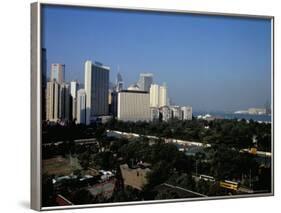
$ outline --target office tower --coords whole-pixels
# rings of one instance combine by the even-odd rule
[[[150,107],[151,122],[152,121],[159,121],[160,116],[160,112],[159,108],[155,107]]]
[[[166,106],[168,105],[167,100],[167,89],[166,85],[161,86],[156,84],[152,84],[150,88],[150,106],[153,107],[159,107]]]
[[[141,73],[139,78],[138,85],[140,89],[140,90],[149,92],[151,84],[153,83],[153,74],[149,73]]]
[[[51,72],[50,81],[55,80],[60,84],[64,82],[65,74],[65,65],[63,64],[51,64]]]
[[[149,121],[150,119],[150,112],[149,93],[144,91],[124,90],[123,90],[118,93],[118,107],[117,118],[118,120],[127,121],[135,121],[133,122],[140,121]]]
[[[46,52],[46,48],[42,48],[41,51],[41,69],[42,81],[41,86],[42,84],[41,97],[45,97],[43,98],[42,99],[42,120],[46,120],[46,93],[47,77],[47,63]]]
[[[120,73],[117,74],[116,85],[116,91],[118,92],[122,90],[123,89],[123,85],[124,85],[122,77]]]
[[[54,79],[53,81],[47,82],[46,97],[46,120],[52,121],[56,121],[59,120],[59,114],[60,90],[60,86]]]
[[[150,88],[150,107],[159,107],[159,85],[155,84],[152,84]]]
[[[159,107],[166,106],[168,105],[167,90],[166,84],[161,85],[163,86],[159,86]]]
[[[91,120],[93,120],[97,117],[99,116],[108,115],[108,100],[109,78],[109,74],[110,68],[106,66],[105,66],[98,62],[92,63],[91,61],[87,60],[85,63],[85,81],[86,103],[86,124],[90,124]]]
[[[185,120],[192,120],[192,107],[190,106],[183,106],[182,108],[181,106],[182,114],[182,119]]]
[[[86,93],[84,89],[79,89],[77,93],[77,115],[75,117],[77,118],[76,121],[77,124],[86,124]]]
[[[168,122],[167,121],[172,118],[172,113],[171,109],[167,106],[164,106],[160,108],[160,115],[161,119],[160,120]]]
[[[78,82],[76,81],[71,81],[70,84],[70,88],[71,102],[71,106],[72,118],[73,120],[76,119],[76,113],[77,115],[76,109],[77,111],[76,107],[77,109],[77,98]]]
[[[178,106],[173,106],[172,108],[171,106],[172,116],[173,119],[177,119],[182,120],[182,111],[180,107]]]
[[[69,84],[63,83],[60,86],[60,94],[59,115],[61,120],[69,120],[70,118],[70,88]]]

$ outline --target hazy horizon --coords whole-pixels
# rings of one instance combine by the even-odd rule
[[[118,68],[126,87],[138,80],[140,73],[146,72],[153,73],[155,83],[161,84],[165,82],[168,88],[169,97],[176,105],[191,105],[194,111],[230,111],[243,110],[252,107],[264,107],[267,101],[271,102],[271,20],[261,19],[215,16],[184,14],[173,14],[137,11],[112,10],[72,7],[44,6],[43,33],[43,45],[47,50],[47,72],[49,77],[51,63],[65,63],[66,81],[75,80],[84,83],[84,64],[86,60],[98,61],[110,67],[110,81],[115,83]]]

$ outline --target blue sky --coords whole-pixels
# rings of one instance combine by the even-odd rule
[[[106,65],[111,67],[110,80],[115,83],[118,65],[126,86],[136,82],[140,72],[150,72],[154,74],[154,82],[160,84],[164,82],[167,84],[169,96],[173,102],[179,105],[191,105],[195,111],[205,110],[210,111],[228,111],[244,109],[251,107],[263,107],[268,99],[270,102],[271,86],[271,21],[266,19],[236,18],[217,16],[174,14],[147,12],[136,12],[73,7],[63,7],[45,6],[43,24],[43,45],[47,50],[48,75],[50,71],[50,63],[62,63],[66,65],[66,80],[73,80],[84,81],[84,64],[85,60],[99,61]]]

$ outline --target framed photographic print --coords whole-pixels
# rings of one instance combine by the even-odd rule
[[[274,194],[273,163],[274,87],[273,38],[274,17],[266,16],[152,9],[146,8],[105,7],[89,5],[69,5],[36,2],[31,4],[31,195],[31,207],[36,210],[41,210],[171,202],[250,197],[257,196],[270,196]]]

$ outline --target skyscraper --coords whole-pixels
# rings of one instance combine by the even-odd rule
[[[91,61],[87,60],[85,63],[85,81],[86,103],[86,124],[90,124],[91,120],[94,120],[94,118],[100,116],[104,115],[108,115],[108,100],[109,78],[109,74],[110,68],[106,66],[105,66],[98,62],[92,63]]]
[[[77,117],[76,123],[79,124],[86,124],[86,93],[84,89],[79,89],[77,93],[77,112],[76,119]]]
[[[152,84],[150,88],[150,107],[159,107],[159,85],[155,84]]]
[[[123,89],[123,85],[124,85],[122,77],[120,73],[117,74],[116,85],[116,91],[118,92],[122,90]]]
[[[70,84],[70,90],[71,100],[71,104],[72,118],[73,120],[77,118],[76,117],[77,112],[76,114],[77,102],[77,98],[78,82],[76,81],[71,81]]]
[[[167,95],[168,97],[167,92],[167,88],[165,83],[161,86],[159,86],[159,107],[166,106],[170,105],[168,104],[168,100]]]
[[[150,107],[161,107],[166,106],[168,105],[167,96],[167,89],[166,85],[161,86],[156,84],[152,84],[150,88]]]
[[[65,120],[69,120],[70,118],[70,88],[69,84],[63,83],[62,83],[60,87],[60,94],[59,115],[60,119]]]
[[[65,74],[65,65],[63,64],[51,64],[51,72],[50,81],[55,80],[60,84],[64,82]]]
[[[153,83],[153,74],[149,73],[141,73],[139,78],[138,85],[140,89],[140,90],[149,92],[151,84]]]
[[[56,121],[59,120],[59,115],[60,89],[60,85],[54,80],[47,83],[46,96],[46,120],[52,121]]]

